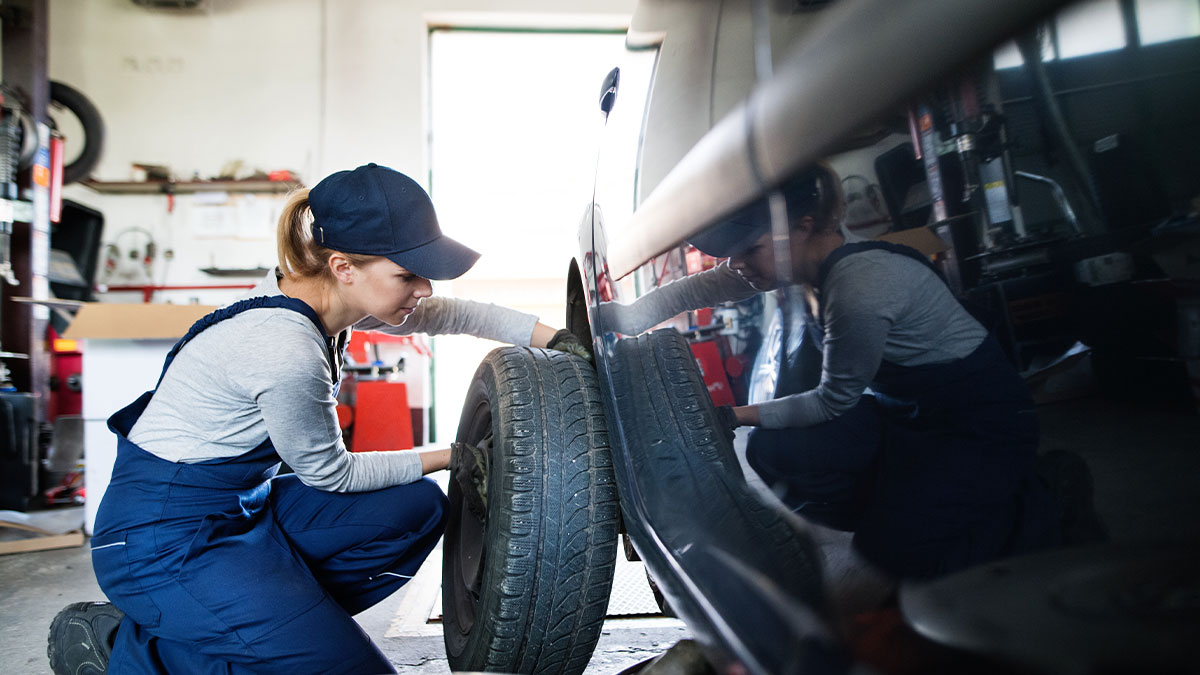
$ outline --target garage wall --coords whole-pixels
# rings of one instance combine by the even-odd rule
[[[208,0],[200,10],[145,9],[129,0],[59,0],[51,3],[49,69],[52,78],[77,87],[98,106],[109,132],[103,158],[95,174],[99,179],[127,180],[132,162],[167,164],[180,179],[214,176],[229,161],[242,160],[245,170],[293,169],[309,184],[333,171],[371,161],[386,164],[424,180],[427,173],[426,116],[428,22],[548,27],[619,27],[633,8],[634,0],[484,0],[453,2],[385,0]],[[152,236],[159,254],[150,271],[126,257],[106,281],[113,283],[251,283],[252,279],[214,278],[198,271],[200,267],[249,267],[273,265],[274,249],[270,234],[280,198],[260,195],[180,195],[170,206],[163,196],[113,196],[72,184],[65,196],[102,211],[106,217],[106,242],[117,240],[123,252],[139,252]],[[235,296],[236,291],[160,292],[157,301],[222,303]],[[140,295],[113,293],[105,299],[140,301]],[[172,250],[171,261],[160,254]]]

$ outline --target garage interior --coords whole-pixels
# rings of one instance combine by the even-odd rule
[[[0,345],[3,452],[0,495],[0,669],[10,673],[47,674],[46,631],[54,614],[70,602],[104,599],[91,570],[88,479],[108,457],[106,416],[153,384],[166,347],[209,307],[229,303],[275,264],[272,229],[284,194],[339,169],[375,161],[423,178],[437,204],[440,177],[431,145],[430,45],[436,30],[622,35],[636,0],[457,2],[358,0],[1,0],[4,110],[0,125],[0,176],[0,245],[8,245],[0,266]],[[1200,547],[1200,172],[1200,2],[1193,0],[1089,0],[1071,7],[1078,20],[1049,24],[1041,63],[1070,145],[1047,123],[1046,98],[1012,44],[996,53],[994,95],[1003,101],[1008,147],[1026,220],[1052,234],[1032,243],[1013,240],[988,253],[945,213],[934,231],[955,246],[947,253],[962,295],[991,308],[996,330],[1037,399],[1042,452],[1065,449],[1085,459],[1093,481],[1093,501],[1110,542]],[[452,439],[464,385],[492,343],[459,337],[368,342],[356,345],[361,382],[400,382],[377,405],[405,407],[409,414],[357,428],[361,451],[374,439],[406,438],[405,447],[433,447]],[[844,156],[841,169],[857,230],[872,237],[937,222],[923,166],[905,133],[888,152]],[[437,575],[429,574],[355,618],[401,673],[450,673],[436,619]],[[587,674],[615,674],[660,654],[690,635],[686,624],[657,612],[637,562],[628,562],[629,617],[611,613]],[[561,325],[566,283],[546,275],[485,276],[437,286],[437,292],[510,305]],[[572,256],[583,191],[578,200],[527,238],[556,230]],[[578,73],[589,113],[605,68]],[[1167,7],[1183,20],[1169,30],[1146,19]],[[593,170],[596,128],[578,131],[592,146],[576,163]],[[1070,184],[1075,161],[1086,165],[1091,184]],[[1092,48],[1078,46],[1082,26],[1094,26]],[[521,227],[521,214],[499,213],[503,226]],[[430,367],[431,355],[448,353],[453,364]],[[76,324],[86,304],[95,324]],[[527,200],[545,189],[530,179]],[[518,96],[493,105],[520,108]]]

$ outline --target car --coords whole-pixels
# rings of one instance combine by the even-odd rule
[[[1076,166],[1045,173],[1013,169],[1014,120],[996,95],[995,49],[1018,35],[1032,71],[1040,67],[1030,30],[1069,2],[738,0],[691,2],[641,0],[630,23],[626,60],[601,80],[599,107],[605,128],[594,187],[579,225],[579,256],[569,264],[566,326],[593,350],[593,363],[559,352],[507,346],[488,354],[474,377],[456,439],[481,450],[473,480],[463,472],[450,483],[443,575],[445,645],[452,669],[528,673],[582,673],[601,632],[620,537],[630,558],[643,561],[666,610],[685,622],[709,667],[728,673],[839,673],[904,664],[862,661],[862,650],[847,642],[847,623],[879,607],[896,589],[851,548],[848,536],[791,513],[745,463],[745,432],[729,433],[719,408],[765,400],[774,393],[781,355],[797,350],[801,296],[776,292],[666,316],[637,316],[635,299],[719,263],[692,245],[746,207],[779,208],[780,186],[813,162],[823,161],[841,175],[848,228],[908,245],[935,259],[950,285],[1001,338],[1009,359],[1022,371],[1082,337],[1112,335],[1091,324],[1069,333],[1047,329],[1036,316],[1013,322],[1013,292],[1040,299],[1051,280],[1037,273],[1065,249],[1076,263],[1124,260],[1112,241],[1085,238],[1082,223],[1104,217]],[[901,586],[910,646],[941,644],[959,671],[995,665],[967,649],[993,656],[976,635],[961,639],[937,614],[957,595],[936,586]],[[1056,226],[1041,234],[1027,230],[1016,196],[1018,179],[1036,184]],[[1032,562],[1032,577],[1049,578],[1095,561],[1070,551]],[[1196,555],[1172,549],[1134,560],[1157,569],[1184,570]],[[1060,669],[1045,646],[1012,654],[1012,668]],[[1024,108],[1040,106],[1048,129],[1056,119],[1054,97],[1032,90]],[[1165,644],[1182,645],[1179,625],[1162,627]],[[970,625],[972,614],[960,607],[940,616]],[[1051,147],[1064,140],[1052,127],[1037,140]],[[1097,574],[1121,574],[1120,563]]]

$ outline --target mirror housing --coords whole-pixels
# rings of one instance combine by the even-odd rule
[[[603,81],[599,100],[600,108],[606,118],[614,106],[619,85],[620,73],[620,68],[613,68],[605,77]]]

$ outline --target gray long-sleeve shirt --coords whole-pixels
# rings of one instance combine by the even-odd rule
[[[154,396],[128,436],[132,442],[164,460],[187,463],[239,456],[270,438],[280,456],[305,484],[329,491],[352,492],[372,490],[414,481],[422,475],[420,458],[415,452],[395,451],[351,453],[346,450],[338,425],[333,385],[340,375],[340,358],[332,363],[321,330],[306,316],[287,308],[251,309],[204,330],[179,352]],[[391,326],[369,317],[355,325],[354,330],[375,330],[392,334],[469,334],[512,344],[528,345],[537,317],[503,307],[458,299],[433,297],[424,299],[401,326]],[[281,295],[275,271],[270,273],[246,297]]]
[[[825,324],[822,374],[817,388],[758,404],[761,425],[768,428],[805,427],[837,417],[855,406],[885,359],[899,365],[912,366],[950,362],[973,353],[988,333],[957,301],[946,286],[930,269],[915,259],[881,250],[870,250],[845,257],[832,266],[821,290]],[[647,293],[629,305],[608,304],[601,307],[602,329],[635,335],[680,312],[748,299],[757,292],[725,261],[714,268],[673,282]],[[846,237],[848,243],[864,240],[851,234]]]
[[[759,404],[760,421],[765,428],[779,428],[811,425],[837,417],[855,406],[885,360],[903,366],[947,363],[970,355],[986,337],[988,331],[955,300],[945,283],[920,261],[882,250],[871,250],[847,256],[832,266],[821,289],[825,327],[822,371],[819,385],[812,390]]]

